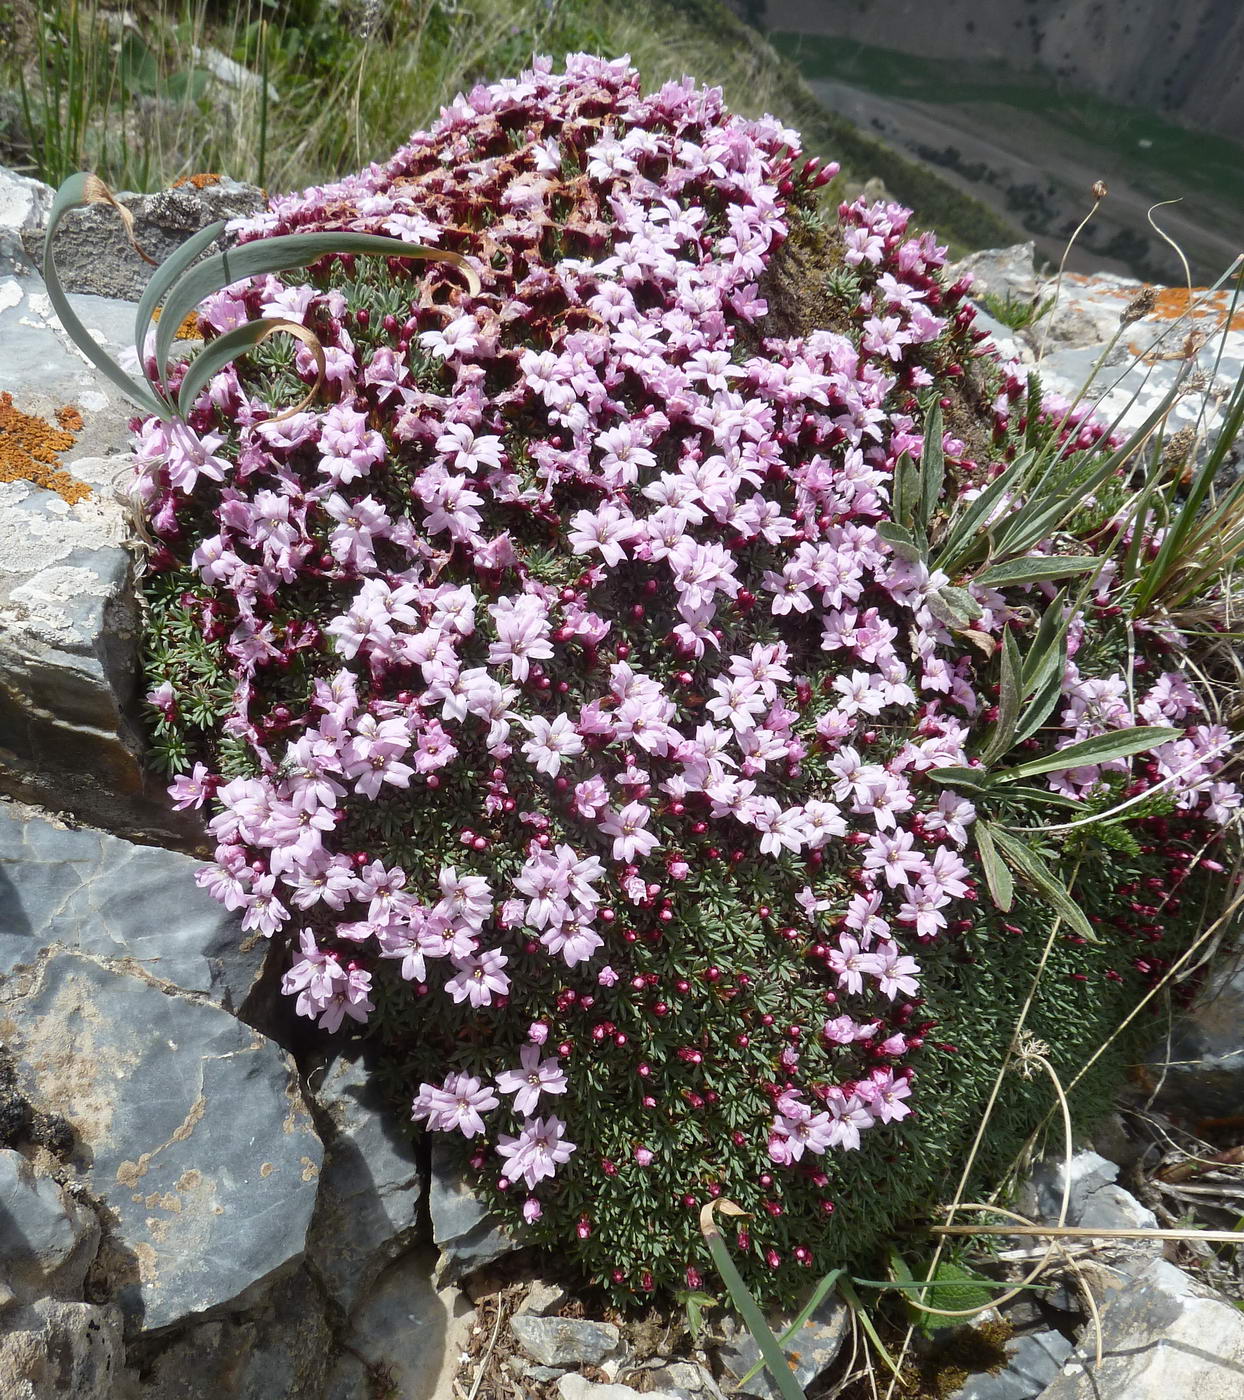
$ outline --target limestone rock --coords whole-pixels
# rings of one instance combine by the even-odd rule
[[[109,1400],[253,1400],[321,1400],[325,1378],[338,1350],[324,1297],[305,1266],[287,1275],[248,1300],[245,1310],[231,1310],[221,1316],[130,1341],[126,1358],[136,1375]],[[362,1387],[354,1394],[367,1396]]]
[[[641,1393],[626,1385],[595,1383],[577,1374],[570,1374],[561,1377],[558,1383],[558,1394],[561,1400],[672,1400],[666,1392],[654,1391]]]
[[[138,301],[153,270],[131,246],[118,213],[107,204],[94,204],[69,212],[58,231],[54,250],[57,268],[67,291]],[[193,182],[150,194],[119,193],[118,202],[133,214],[135,240],[158,264],[194,233],[214,222],[252,214],[264,207],[266,200],[261,189],[225,178],[215,178],[198,189]],[[25,229],[21,238],[28,257],[38,267],[42,267],[43,226]]]
[[[810,1317],[805,1325],[783,1348],[798,1384],[804,1389],[833,1362],[847,1334],[849,1323],[848,1309],[836,1300],[827,1299]],[[731,1316],[722,1323],[726,1341],[719,1349],[719,1357],[736,1381],[740,1381],[761,1359],[755,1340],[741,1322]],[[766,1370],[761,1369],[745,1386],[737,1388],[737,1393],[761,1400],[779,1400],[780,1394]],[[775,1335],[782,1336],[790,1321],[779,1318],[771,1321]]]
[[[973,278],[973,293],[977,296],[984,294],[1021,304],[1032,304],[1037,298],[1038,281],[1035,264],[1035,244],[1032,240],[1008,247],[980,250],[972,253],[947,269],[948,281],[954,281],[969,275]]]
[[[172,811],[139,759],[142,742],[132,713],[137,691],[136,653],[138,622],[128,519],[116,487],[130,478],[127,423],[134,410],[90,365],[65,334],[37,277],[0,277],[0,386],[11,396],[9,441],[60,430],[58,414],[70,407],[81,417],[58,461],[47,465],[58,473],[56,490],[37,469],[27,478],[7,459],[0,481],[0,789],[122,832],[186,840],[197,824]],[[73,300],[86,326],[114,355],[133,340],[133,308],[127,303],[87,296]]]
[[[1210,981],[1189,1012],[1177,1019],[1169,1042],[1156,1047],[1149,1060],[1154,1079],[1161,1078],[1160,1100],[1167,1110],[1189,1119],[1228,1117],[1239,1112],[1244,1100],[1244,960],[1222,968]]]
[[[67,1298],[79,1293],[99,1242],[101,1227],[93,1211],[67,1194],[51,1178],[37,1173],[32,1164],[16,1151],[0,1150],[0,1278],[15,1297],[28,1303],[50,1295]]]
[[[424,1188],[413,1145],[374,1082],[361,1055],[343,1052],[331,1060],[323,1073],[310,1076],[326,1147],[316,1210],[308,1240],[308,1253],[327,1289],[347,1312],[390,1260],[413,1239]]]
[[[28,1307],[0,1314],[0,1390],[3,1400],[114,1400],[123,1358],[120,1317],[117,1309],[85,1303],[43,1300]]]
[[[1101,1306],[1103,1361],[1101,1367],[1094,1366],[1094,1341],[1089,1327],[1071,1359],[1042,1393],[1042,1400],[1171,1400],[1172,1396],[1200,1400],[1237,1400],[1244,1389],[1244,1313],[1161,1258],[1137,1264]]]
[[[452,1168],[439,1144],[433,1142],[428,1196],[434,1241],[441,1251],[436,1272],[438,1284],[455,1282],[519,1246],[499,1224],[482,1201]]]
[[[390,1264],[352,1312],[345,1337],[348,1346],[328,1382],[324,1400],[351,1400],[369,1393],[364,1381],[365,1367],[386,1378],[393,1394],[405,1400],[427,1400],[450,1394],[449,1381],[457,1367],[460,1345],[456,1334],[469,1306],[456,1289],[437,1290],[432,1281],[434,1257],[427,1249],[415,1249]]]
[[[656,1389],[678,1400],[702,1400],[707,1397],[711,1400],[721,1400],[722,1392],[710,1374],[698,1362],[672,1361],[653,1369],[649,1373]]]
[[[517,1314],[546,1315],[565,1302],[568,1296],[566,1289],[559,1285],[546,1282],[542,1280],[536,1280],[530,1286],[516,1310]]]
[[[28,271],[28,262],[21,241],[21,232],[44,225],[55,193],[51,187],[38,180],[27,177],[0,166],[0,273],[15,271],[18,267]]]
[[[1116,1183],[1119,1168],[1095,1152],[1082,1150],[1072,1157],[1066,1224],[1099,1227],[1105,1230],[1116,1228],[1156,1229],[1156,1216]],[[1037,1164],[1020,1197],[1020,1210],[1047,1222],[1057,1219],[1062,1198],[1066,1166],[1060,1157],[1045,1159]]]
[[[155,847],[141,846],[90,830],[70,829],[0,802],[0,975],[33,963],[41,951],[54,947],[71,948],[105,958],[132,958],[150,974],[183,989],[203,993],[234,1013],[242,1006],[262,968],[269,945],[260,935],[243,933],[237,915],[227,911],[194,883],[196,860]]]
[[[77,1136],[76,1164],[108,1222],[92,1278],[95,1288],[120,1302],[129,1331],[154,1330],[223,1306],[300,1263],[322,1160],[321,1146],[299,1092],[293,1062],[278,1047],[212,1004],[183,996],[135,968],[131,976],[77,952],[56,952],[41,959],[35,970],[0,989],[0,1037],[12,1048],[20,1074],[33,1082],[38,1101],[69,1119]]]
[[[621,1336],[613,1324],[580,1319],[519,1314],[510,1319],[510,1329],[523,1351],[537,1363],[547,1366],[567,1366],[598,1365],[617,1350]]]
[[[949,1400],[1035,1400],[1054,1379],[1072,1350],[1072,1343],[1058,1331],[1045,1330],[1020,1336],[1006,1343],[1009,1358],[1005,1368],[996,1374],[980,1373],[971,1376],[965,1385],[955,1392]]]

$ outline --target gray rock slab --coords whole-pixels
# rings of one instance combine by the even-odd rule
[[[432,1281],[435,1254],[425,1248],[410,1251],[387,1267],[352,1312],[345,1337],[348,1349],[326,1386],[325,1400],[353,1400],[369,1393],[364,1376],[366,1367],[389,1384],[389,1394],[408,1400],[427,1400],[452,1394],[444,1377],[456,1370],[459,1348],[453,1345],[457,1324],[465,1312],[465,1300],[453,1289],[437,1291]]]
[[[698,1362],[672,1361],[664,1365],[650,1369],[649,1374],[656,1389],[673,1397],[673,1400],[702,1400],[705,1396],[713,1400],[720,1400],[722,1392],[710,1374]]]
[[[140,973],[125,974],[80,953],[60,952],[0,988],[0,1034],[41,1104],[67,1118],[77,1134],[75,1162],[108,1222],[92,1278],[122,1305],[130,1331],[155,1330],[226,1305],[302,1261],[323,1152],[299,1090],[293,1062],[276,1045],[212,1004],[192,999]]]
[[[68,291],[138,301],[153,269],[131,246],[118,213],[107,204],[95,204],[69,212],[58,231],[53,250],[62,283]],[[265,196],[257,187],[222,178],[199,189],[189,184],[149,194],[119,193],[117,199],[133,216],[135,241],[158,264],[194,233],[214,222],[257,212],[265,206]],[[42,267],[43,221],[22,231],[22,241],[28,258],[38,267]]]
[[[1046,1330],[1019,1336],[1005,1344],[1009,1359],[1004,1369],[996,1374],[979,1373],[970,1377],[966,1384],[954,1393],[950,1400],[1035,1400],[1056,1377],[1073,1349],[1071,1341],[1058,1332]]]
[[[396,1257],[413,1239],[424,1191],[423,1179],[411,1139],[376,1086],[361,1055],[339,1054],[320,1072],[312,1073],[309,1082],[326,1148],[316,1210],[308,1240],[308,1253],[326,1288],[347,1312],[390,1260]]]
[[[1169,1041],[1155,1047],[1149,1058],[1151,1073],[1162,1082],[1159,1097],[1164,1108],[1186,1119],[1226,1117],[1239,1113],[1244,1101],[1244,960],[1224,967],[1214,974],[1190,1011],[1176,1020]]]
[[[1042,1400],[1236,1400],[1244,1393],[1244,1313],[1161,1258],[1138,1266],[1111,1291],[1101,1306],[1103,1360],[1101,1366],[1094,1365],[1094,1338],[1087,1328],[1075,1353],[1042,1393]]]
[[[674,1400],[668,1393],[659,1391],[640,1392],[627,1385],[593,1382],[578,1374],[567,1374],[557,1381],[557,1389],[560,1400]]]
[[[120,1314],[115,1308],[84,1303],[43,1300],[28,1307],[0,1313],[0,1390],[3,1400],[118,1400],[124,1354]]]
[[[64,1193],[56,1182],[39,1172],[17,1151],[0,1150],[0,1279],[17,1299],[29,1302],[50,1295],[68,1298],[79,1292],[100,1240],[100,1225],[94,1211]]]
[[[284,1276],[241,1310],[179,1328],[156,1337],[133,1338],[127,1347],[127,1362],[136,1374],[132,1388],[121,1387],[112,1400],[321,1400],[325,1379],[339,1350],[321,1290],[304,1267]],[[354,1393],[361,1400],[369,1394],[364,1385]]]
[[[1096,1226],[1104,1229],[1123,1228],[1156,1229],[1156,1216],[1116,1183],[1119,1167],[1092,1151],[1080,1151],[1072,1157],[1066,1224],[1078,1226]],[[1035,1166],[1029,1181],[1021,1191],[1019,1208],[1044,1221],[1057,1220],[1066,1176],[1064,1161],[1060,1158],[1045,1158]]]
[[[805,1325],[783,1348],[798,1384],[804,1389],[833,1362],[849,1329],[849,1313],[845,1306],[829,1298],[812,1314]],[[730,1316],[723,1320],[722,1328],[726,1341],[718,1350],[718,1356],[737,1383],[762,1359],[755,1340],[738,1319]],[[780,1400],[780,1393],[766,1370],[762,1369],[743,1387],[736,1386],[737,1393],[754,1397],[758,1400]],[[790,1319],[777,1318],[770,1321],[775,1334],[781,1336],[790,1324]]]
[[[582,1319],[521,1314],[510,1317],[510,1330],[525,1354],[542,1366],[569,1366],[598,1365],[617,1351],[620,1339],[618,1329],[611,1324]]]
[[[437,1282],[443,1284],[456,1282],[521,1245],[503,1229],[484,1203],[451,1165],[440,1144],[433,1141],[428,1196],[434,1242],[441,1251],[437,1267]]]
[[[194,883],[195,859],[156,847],[139,845],[91,830],[71,829],[0,802],[0,975],[21,964],[32,964],[42,951],[58,946],[110,959],[131,959],[157,978],[183,989],[204,994],[234,1013],[242,1006],[262,969],[270,945],[261,935],[243,933],[237,914],[228,912]]]
[[[1008,297],[1018,304],[1029,304],[1036,300],[1038,282],[1035,264],[1035,245],[1033,240],[1004,248],[977,250],[948,268],[948,277],[952,282],[968,274],[973,277],[975,294],[987,293],[1005,301]]]
[[[32,270],[21,241],[21,232],[44,225],[55,193],[50,186],[0,166],[0,273]]]

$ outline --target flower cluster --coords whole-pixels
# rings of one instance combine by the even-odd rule
[[[681,1211],[725,1190],[757,1213],[748,1244],[757,1266],[785,1279],[829,1240],[851,1153],[901,1151],[927,1080],[954,1073],[929,1057],[938,991],[950,997],[956,965],[1011,956],[990,942],[972,846],[973,803],[928,775],[967,763],[990,720],[996,642],[1054,598],[1053,587],[970,588],[981,611],[970,645],[943,620],[934,596],[950,580],[895,551],[883,534],[899,457],[921,458],[929,404],[942,400],[947,502],[970,498],[1008,456],[1025,388],[988,354],[938,243],[895,204],[845,205],[831,237],[818,223],[816,192],[835,172],[800,158],[797,135],[770,119],[744,121],[689,81],[644,96],[628,66],[581,56],[463,96],[392,159],[338,184],[275,200],[240,236],[325,229],[378,231],[466,255],[484,288],[467,296],[450,266],[326,259],[301,286],[261,277],[210,297],[200,315],[212,334],[268,313],[304,323],[324,346],[327,403],[283,416],[276,405],[316,377],[311,352],[272,345],[216,376],[181,429],[148,422],[138,432],[139,487],[155,536],[152,618],[192,620],[199,667],[179,675],[154,644],[151,698],[179,806],[208,807],[216,855],[200,882],[252,929],[289,945],[283,990],[326,1031],[357,1023],[386,1040],[409,1083],[415,1120],[452,1138],[493,1196],[549,1241],[574,1237],[587,1263],[624,1292],[674,1281],[695,1263],[685,1227],[655,1242],[642,1213]],[[1192,879],[1181,836],[1239,801],[1216,776],[1221,736],[1178,671],[1145,659],[1134,684],[1098,643],[1095,629],[1076,621],[1061,710],[1039,748],[1137,724],[1172,723],[1182,734],[1147,758],[1054,772],[1050,790],[1085,797],[1171,779],[1162,852]],[[788,245],[821,245],[836,314],[820,327],[773,326],[767,297]],[[1102,431],[1077,421],[1066,445],[1091,452]],[[1016,933],[1044,916],[1035,898],[1014,914]]]

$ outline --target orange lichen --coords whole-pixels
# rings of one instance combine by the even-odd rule
[[[202,324],[196,312],[190,312],[183,319],[174,334],[174,340],[195,340],[203,338]],[[163,309],[158,307],[152,313],[153,321],[159,321]]]
[[[212,172],[198,173],[180,177],[173,182],[172,188],[182,187],[188,184],[199,190],[217,184],[222,178],[220,174]]]
[[[54,492],[71,505],[91,497],[91,488],[58,468],[59,454],[74,446],[74,433],[82,427],[81,415],[75,407],[65,406],[55,414],[60,427],[54,427],[44,419],[22,413],[14,407],[11,393],[0,393],[0,481],[25,481]]]

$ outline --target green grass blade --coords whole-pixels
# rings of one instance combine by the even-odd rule
[[[804,1393],[794,1378],[782,1349],[736,1267],[713,1217],[714,1207],[730,1214],[745,1214],[733,1203],[722,1198],[708,1203],[701,1210],[700,1227],[716,1267],[726,1285],[733,1303],[759,1348],[763,1360],[784,1400],[805,1400]]]
[[[834,1288],[838,1281],[845,1273],[844,1268],[836,1268],[819,1281],[808,1301],[778,1339],[780,1345],[784,1346],[796,1337],[808,1322],[815,1311]],[[741,1390],[764,1368],[764,1361],[755,1364],[748,1373],[737,1382],[736,1389]]]

